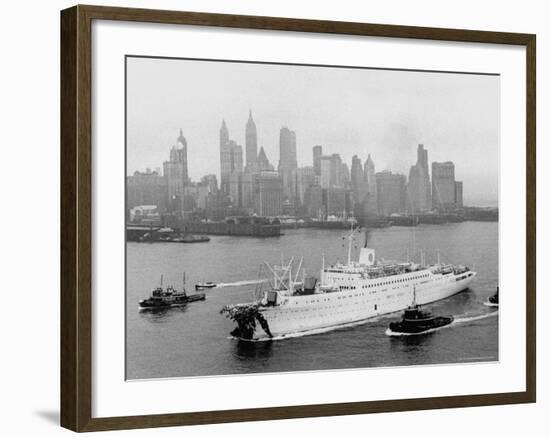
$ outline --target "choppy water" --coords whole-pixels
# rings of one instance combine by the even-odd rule
[[[314,335],[300,335],[282,340],[251,343],[228,339],[233,324],[218,312],[224,305],[250,301],[257,283],[260,262],[278,263],[283,252],[285,258],[304,256],[304,261],[308,274],[318,275],[324,252],[327,264],[347,258],[347,246],[342,238],[347,232],[315,229],[285,230],[285,235],[278,238],[260,239],[245,237],[213,236],[208,244],[127,243],[127,379],[235,374],[257,372],[275,372],[489,361],[498,360],[498,316],[484,317],[496,309],[484,306],[483,302],[494,292],[498,279],[498,223],[465,222],[445,225],[423,225],[416,228],[396,227],[371,230],[368,246],[375,248],[379,258],[404,260],[407,250],[426,248],[428,262],[435,261],[438,249],[443,261],[466,264],[478,272],[470,290],[425,307],[443,315],[453,315],[461,321],[445,329],[418,336],[390,337],[386,333],[389,322],[400,317],[399,313],[385,316],[336,330],[322,330]],[[165,286],[172,284],[180,290],[183,270],[187,275],[187,290],[192,293],[194,283],[203,280],[223,283],[223,286],[206,291],[207,299],[184,307],[155,312],[139,312],[137,302],[148,296],[163,274]],[[354,259],[359,250],[354,246]],[[357,247],[361,247],[363,241],[357,241]]]

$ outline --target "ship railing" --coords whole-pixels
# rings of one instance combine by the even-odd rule
[[[453,273],[455,274],[459,274],[464,273],[470,271],[470,270],[468,267],[461,265],[457,266],[454,266],[453,269]]]
[[[445,265],[437,265],[435,266],[431,269],[432,273],[437,274],[448,274],[454,272],[455,270],[453,266],[449,264]]]

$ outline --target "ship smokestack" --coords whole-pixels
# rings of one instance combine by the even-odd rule
[[[365,228],[365,239],[364,246],[362,247],[367,248],[368,246],[368,241],[370,233],[370,231],[366,226]]]

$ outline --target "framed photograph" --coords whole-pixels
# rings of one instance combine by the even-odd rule
[[[535,35],[483,31],[88,6],[76,6],[61,12],[61,424],[74,432],[536,402],[535,279]]]

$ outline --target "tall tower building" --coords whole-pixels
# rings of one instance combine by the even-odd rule
[[[283,186],[282,179],[278,172],[270,172],[266,171],[255,174],[252,175],[252,180],[254,207],[254,212],[260,216],[278,216],[282,214],[283,194]]]
[[[243,172],[243,151],[242,146],[238,145],[235,141],[231,140],[229,142],[229,146],[230,154],[229,152],[230,162],[230,172]]]
[[[251,172],[256,172],[258,169],[257,161],[258,157],[257,136],[257,129],[250,110],[248,120],[246,125],[245,134],[246,167],[246,171]]]
[[[367,190],[370,195],[376,193],[376,178],[375,165],[372,159],[370,154],[369,154],[364,166],[364,174],[365,180],[367,184]]]
[[[184,185],[187,185],[189,177],[188,174],[187,142],[184,136],[181,127],[175,146],[172,148],[170,156],[171,161],[176,161],[181,163],[182,168],[182,177]]]
[[[407,209],[413,212],[423,211],[431,209],[432,205],[431,198],[431,190],[428,161],[428,151],[424,149],[423,145],[419,143],[417,151],[417,163],[411,167],[409,175],[409,180],[407,188]]]
[[[321,145],[317,145],[313,147],[313,165],[315,173],[315,175],[320,176],[321,174],[321,163],[322,151],[322,147]]]
[[[273,171],[274,169],[273,165],[271,165],[263,148],[262,146],[258,155],[258,170],[261,171]]]
[[[225,120],[222,120],[222,125],[220,129],[220,147],[229,143],[229,135],[228,128],[227,128]]]
[[[320,156],[320,173],[319,182],[322,188],[336,187],[341,188],[346,188],[350,179],[350,172],[348,166],[342,160],[340,154],[333,154],[329,156]]]
[[[229,139],[229,133],[224,120],[220,129],[220,188],[224,193],[229,194],[230,174],[243,171],[243,154],[241,146],[237,145],[235,141]]]
[[[231,160],[229,144],[229,132],[224,119],[222,125],[219,132],[220,146],[220,187],[222,191],[227,192],[226,190],[228,181],[228,176],[231,171]]]
[[[286,127],[280,129],[280,159],[278,169],[283,181],[283,191],[284,195],[287,199],[294,200],[296,190],[295,183],[295,176],[297,168],[296,147],[296,135],[294,131],[292,131]]]
[[[346,162],[341,162],[340,167],[338,183],[338,186],[345,188],[349,188],[350,180],[350,170]]]
[[[432,162],[432,200],[433,208],[441,210],[451,209],[456,207],[456,197],[455,168],[453,162],[442,162],[444,163]]]
[[[346,177],[345,173],[347,167],[344,167],[340,154],[332,154],[330,157],[331,162],[330,173],[330,186],[335,187],[343,187],[345,183],[345,179]]]
[[[351,175],[351,189],[354,203],[363,203],[366,192],[366,185],[363,166],[360,158],[356,155],[352,156]]]
[[[180,134],[175,144],[170,151],[170,160],[164,162],[164,176],[166,179],[168,191],[168,209],[173,212],[183,212],[183,200],[185,192],[185,188],[188,184],[189,180],[188,175],[187,148],[187,142],[180,128]]]
[[[394,213],[399,213],[404,210],[406,201],[406,179],[404,175],[398,174],[394,174],[390,171],[384,171],[376,174],[376,179],[378,207],[379,214],[383,216],[387,216]]]
[[[305,193],[309,187],[315,184],[315,178],[314,167],[310,166],[306,166],[297,169],[296,178],[296,188],[297,198],[296,205],[303,209],[305,202]]]
[[[461,181],[455,181],[455,207],[458,208],[463,208],[463,182]]]
[[[323,189],[328,189],[331,185],[333,180],[332,169],[332,160],[331,156],[322,156],[320,159],[320,184]]]
[[[376,176],[375,165],[370,154],[369,154],[365,162],[364,169],[364,176],[366,184],[366,189],[365,206],[364,210],[366,214],[370,216],[377,215],[378,211],[377,198],[377,181]]]
[[[230,140],[227,147],[229,151],[228,153],[229,159],[229,171],[222,180],[222,187],[224,188],[224,192],[229,195],[234,206],[242,207],[241,178],[243,171],[243,154],[242,147],[238,145],[235,141]]]

